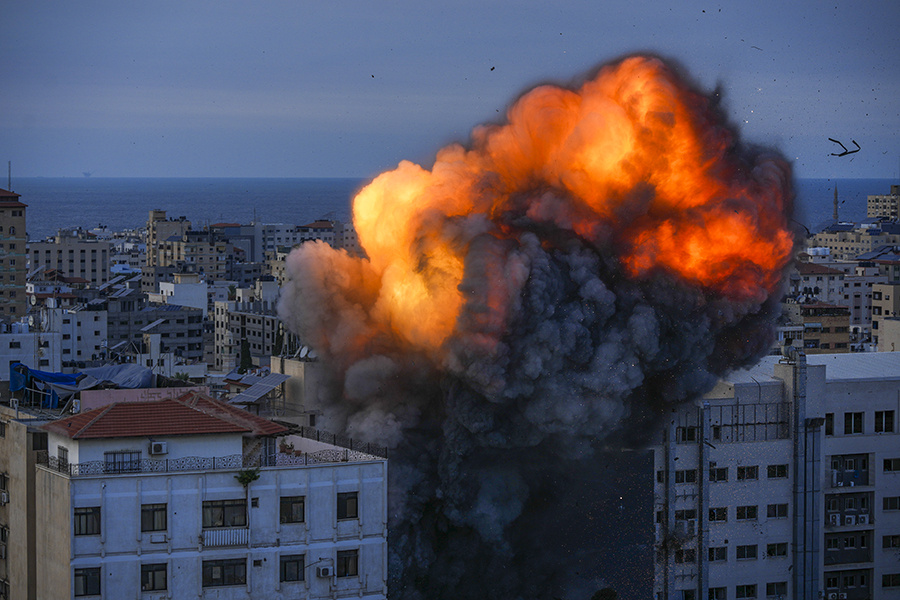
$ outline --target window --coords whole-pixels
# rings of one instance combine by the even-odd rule
[[[737,469],[737,481],[752,480],[758,480],[758,466],[738,466]]]
[[[776,465],[767,465],[767,478],[771,479],[780,478],[787,478],[788,474],[788,464],[780,464]]]
[[[886,549],[891,548],[900,548],[900,535],[884,535],[883,538],[883,545],[882,547]]]
[[[737,520],[756,520],[758,515],[757,506],[753,505],[754,506],[738,506],[736,509],[736,516]]]
[[[767,507],[767,518],[787,518],[788,508],[788,504],[768,504]]]
[[[738,545],[736,548],[736,558],[739,560],[751,560],[757,558],[757,545]]]
[[[894,573],[890,574],[882,574],[882,587],[900,587],[900,573]]]
[[[785,598],[787,595],[787,582],[771,582],[766,584],[766,597]]]
[[[766,556],[771,558],[772,557],[787,557],[787,545],[786,541],[781,543],[773,543],[767,544],[766,549]]]
[[[727,547],[723,546],[724,547],[710,547],[708,551],[709,562],[723,561],[727,561]]]
[[[863,420],[864,412],[849,412],[844,414],[844,435],[855,434],[859,434],[863,433]]]
[[[695,442],[698,438],[698,432],[699,428],[695,426],[689,427],[676,427],[676,443],[682,443]]]
[[[709,480],[712,482],[728,482],[728,467],[719,468],[711,467],[709,470]]]
[[[116,473],[137,472],[141,472],[141,451],[133,451],[130,450],[126,451],[104,452],[104,472],[109,473]]]
[[[143,504],[141,507],[141,532],[165,531],[167,528],[167,504],[163,503],[155,504]]]
[[[826,550],[832,551],[836,551],[841,549],[840,538],[835,536],[836,537],[826,537]]]
[[[74,597],[85,596],[100,595],[101,591],[100,582],[100,567],[94,567],[92,568],[82,568],[74,570]]]
[[[696,483],[697,479],[697,471],[693,469],[689,470],[677,470],[675,473],[675,484],[686,483]]]
[[[202,566],[202,587],[210,587],[236,585],[242,585],[246,584],[246,561],[242,558],[237,559],[231,559],[203,561]]]
[[[735,596],[737,600],[746,599],[757,598],[757,589],[755,584],[736,585],[735,592]]]
[[[697,518],[695,509],[681,509],[675,511],[675,520],[680,521],[693,520]]]
[[[101,522],[100,507],[83,507],[74,509],[74,535],[99,535],[101,530]]]
[[[837,576],[827,576],[826,579],[826,589],[835,589],[839,587],[839,580]]]
[[[883,467],[885,472],[896,472],[900,471],[900,458],[890,458],[888,459],[884,459]]]
[[[280,502],[280,523],[302,523],[305,519],[305,496],[292,496],[290,497],[281,497]]]
[[[894,410],[889,410],[885,411],[875,411],[875,420],[874,431],[877,433],[888,433],[894,431]]]
[[[708,600],[727,600],[727,589],[724,587],[717,587],[715,588],[709,588],[708,595]]]
[[[675,551],[674,559],[676,563],[696,563],[696,549],[679,549]]]
[[[9,345],[10,350],[11,349],[21,348],[21,342],[19,341],[10,341],[8,345]]]
[[[304,581],[305,557],[302,553],[298,555],[285,555],[280,557],[280,582],[295,582]]]
[[[203,508],[202,525],[204,529],[208,528],[227,527],[245,527],[247,524],[247,513],[246,500],[240,499],[237,500],[203,501]]]
[[[352,549],[354,550],[337,551],[336,568],[336,576],[339,577],[358,576],[358,549]]]
[[[339,520],[346,519],[354,519],[358,518],[358,496],[357,492],[346,492],[337,494],[337,517]]]
[[[709,522],[727,522],[727,507],[716,507],[709,509]]]
[[[165,563],[141,565],[141,591],[158,591],[167,589],[167,571]]]

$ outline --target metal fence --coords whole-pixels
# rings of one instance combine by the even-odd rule
[[[311,427],[301,426],[291,431],[302,437],[326,443],[348,449],[352,451],[382,458],[388,458],[388,447],[357,440],[355,440],[347,436],[342,436]]]

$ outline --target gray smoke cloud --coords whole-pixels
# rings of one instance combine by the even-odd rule
[[[613,585],[626,600],[646,591],[650,575],[650,472],[646,454],[630,450],[643,446],[665,410],[706,392],[727,370],[756,361],[771,345],[779,290],[776,285],[762,294],[733,294],[660,266],[635,275],[627,256],[634,250],[634,229],[651,217],[668,222],[675,218],[657,208],[660,193],[650,184],[617,191],[614,214],[600,217],[571,189],[530,173],[496,203],[498,170],[487,166],[465,180],[475,206],[492,205],[492,210],[454,214],[423,208],[421,245],[437,234],[458,252],[464,266],[458,288],[463,299],[452,332],[436,350],[414,345],[382,322],[381,275],[366,259],[357,259],[319,243],[307,244],[291,254],[279,312],[286,324],[316,349],[329,371],[329,426],[391,447],[389,500],[390,598],[403,600],[585,598],[605,585]],[[789,165],[779,156],[730,144],[721,169],[760,194],[727,193],[714,204],[746,215],[764,231],[770,221],[785,229],[791,197]],[[722,136],[722,117],[665,67],[663,73],[686,91],[711,136]],[[759,266],[729,256],[721,268],[737,277],[764,280]],[[468,151],[483,156],[489,143],[476,140]],[[699,209],[681,219],[705,219],[708,215]],[[788,262],[777,263],[775,282]],[[431,266],[425,258],[418,268],[426,272]]]

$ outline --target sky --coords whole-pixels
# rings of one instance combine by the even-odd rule
[[[86,172],[98,177],[371,177],[408,159],[428,167],[438,149],[451,142],[466,142],[474,125],[501,120],[508,105],[529,88],[542,83],[569,84],[604,63],[632,53],[650,52],[678,62],[706,93],[721,88],[725,112],[747,142],[776,147],[793,162],[796,176],[813,178],[900,177],[900,3],[895,0],[702,1],[596,0],[513,0],[444,2],[335,0],[140,2],[103,1],[59,2],[12,0],[4,3],[0,44],[0,158],[17,176],[80,177]],[[842,157],[830,155],[841,150],[831,137],[860,152]]]

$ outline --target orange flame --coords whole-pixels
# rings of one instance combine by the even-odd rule
[[[706,98],[690,90],[660,60],[634,56],[602,69],[576,91],[545,85],[526,93],[507,111],[507,123],[476,128],[470,149],[454,144],[439,151],[431,171],[406,161],[375,179],[354,199],[353,217],[359,240],[381,285],[371,317],[417,349],[436,350],[454,333],[462,304],[468,300],[460,285],[464,276],[467,242],[475,234],[460,227],[488,230],[495,236],[512,235],[502,221],[512,211],[575,233],[604,251],[614,247],[623,270],[632,277],[645,277],[663,271],[732,301],[760,303],[775,291],[794,247],[785,212],[790,201],[788,167],[777,157],[764,157],[750,168],[733,153],[733,134],[716,119]],[[547,192],[559,202],[542,198]],[[497,273],[499,278],[521,275]]]

